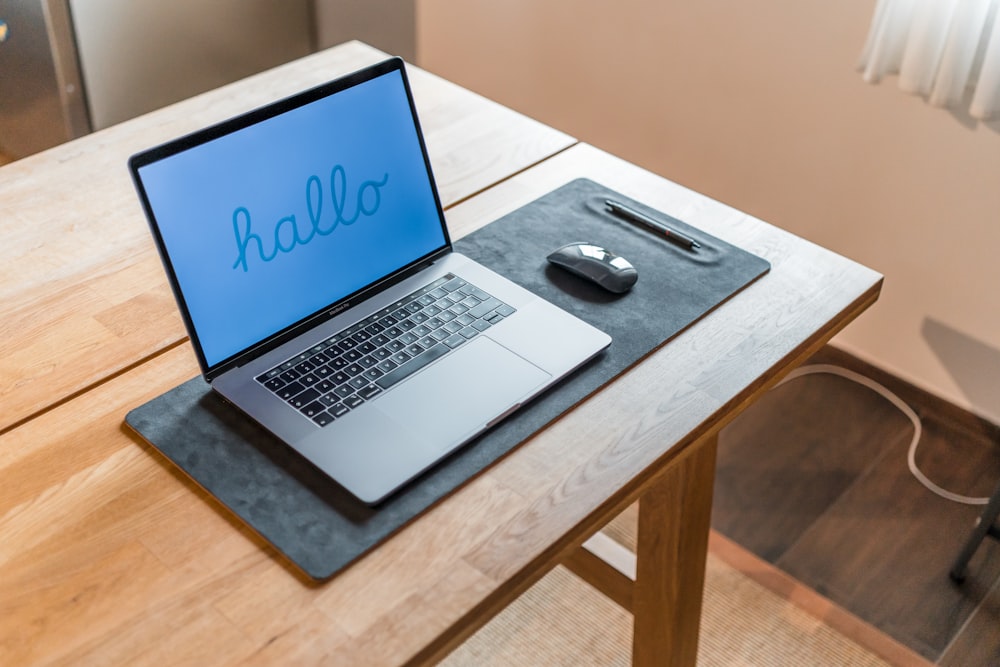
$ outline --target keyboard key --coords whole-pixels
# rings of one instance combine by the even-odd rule
[[[503,304],[498,300],[491,297],[470,310],[468,314],[476,318],[481,318]]]
[[[462,329],[462,325],[454,321],[446,323],[443,329],[449,333],[456,333]]]
[[[474,322],[476,318],[472,317],[467,313],[459,316],[455,321],[464,326],[469,326]]]
[[[353,378],[348,382],[348,386],[352,387],[356,390],[361,388],[368,384],[369,380],[362,375],[358,376]]]
[[[298,379],[301,374],[294,370],[290,369],[281,373],[280,378],[287,383]]]
[[[502,305],[496,308],[497,312],[503,316],[506,317],[516,312],[514,308],[506,304],[502,304]]]
[[[311,363],[307,360],[300,363],[295,366],[294,370],[302,374],[305,374],[310,372],[315,369],[315,365]]]
[[[373,381],[385,374],[378,367],[370,368],[363,373],[361,377],[365,378],[371,381]]]
[[[288,400],[305,389],[304,386],[297,382],[292,382],[287,384],[277,391],[277,395],[284,400]]]
[[[363,358],[359,361],[359,365],[363,367],[361,368],[367,369],[375,366],[378,360],[373,356],[367,356]]]
[[[319,401],[325,406],[329,407],[337,403],[341,398],[331,391],[327,393],[320,396]]]
[[[472,325],[475,329],[481,332],[489,328],[491,325],[488,321],[484,320],[475,320]]]
[[[455,348],[462,344],[466,341],[466,338],[457,333],[453,334],[444,340],[444,344],[451,348]]]
[[[307,405],[300,410],[305,416],[312,418],[325,411],[325,405],[317,400]]]
[[[341,403],[338,403],[328,408],[327,412],[335,418],[339,418],[348,413],[349,412],[349,408]]]
[[[259,382],[264,383],[268,380],[278,376],[282,370],[279,368],[274,368],[257,377],[256,380]]]
[[[458,333],[469,340],[479,333],[477,330],[470,326],[471,327],[465,327]]]
[[[358,391],[358,395],[362,398],[366,400],[370,399],[381,391],[381,389],[375,385],[368,385]]]
[[[350,378],[358,375],[364,370],[359,364],[355,363],[346,367],[343,372],[347,374]]]
[[[356,395],[352,395],[344,399],[343,404],[352,409],[356,408],[364,402],[364,400]]]
[[[401,365],[400,367],[378,379],[375,384],[383,389],[387,389],[445,354],[450,350],[447,346],[439,344],[431,348],[424,353],[407,363]]]
[[[408,332],[400,336],[398,340],[405,345],[409,345],[414,343],[418,340],[418,336],[411,332]]]
[[[398,364],[390,359],[385,359],[387,360],[382,361],[377,364],[377,368],[378,368],[384,373],[390,372],[398,366]]]
[[[417,343],[412,343],[414,344],[408,346],[405,350],[408,354],[414,357],[421,354],[425,350],[422,346]]]
[[[312,418],[315,423],[320,426],[325,426],[333,422],[335,418],[327,412],[323,411],[313,416]]]
[[[312,373],[307,373],[297,380],[305,386],[311,386],[319,382],[320,378],[316,375]]]
[[[404,351],[400,351],[392,354],[391,360],[399,364],[404,364],[410,360],[410,356]]]
[[[276,391],[287,383],[279,377],[276,376],[269,379],[263,383],[265,387],[273,392]]]
[[[336,388],[333,392],[338,398],[345,398],[353,393],[355,389],[348,384],[345,384],[341,386]]]
[[[297,409],[301,409],[319,397],[319,393],[314,389],[306,389],[306,390],[292,397],[288,402],[291,405]]]

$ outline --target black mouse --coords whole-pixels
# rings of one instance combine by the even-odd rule
[[[548,261],[590,281],[611,292],[618,293],[627,292],[637,281],[637,271],[630,262],[606,249],[588,242],[579,242],[564,245],[547,256]]]

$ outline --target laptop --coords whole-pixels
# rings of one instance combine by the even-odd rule
[[[609,345],[611,337],[453,250],[402,60],[394,58],[132,156],[128,165],[203,374],[213,390],[303,456],[362,502],[374,505],[563,378]]]

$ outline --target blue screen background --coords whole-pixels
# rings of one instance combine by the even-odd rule
[[[393,72],[138,169],[139,174],[208,365],[214,365],[403,266],[443,246],[445,239],[400,73]],[[336,224],[339,209],[343,221],[358,216],[353,224]],[[287,251],[274,252],[276,227],[279,245]],[[327,236],[313,233],[314,225],[327,232]],[[240,234],[234,227],[234,214],[239,222]],[[248,237],[246,226],[260,241]],[[332,175],[338,164],[343,173]]]

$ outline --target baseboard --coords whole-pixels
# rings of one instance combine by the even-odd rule
[[[930,416],[970,435],[987,439],[1000,445],[1000,425],[993,422],[902,379],[833,345],[826,345],[808,360],[806,364],[820,363],[837,365],[859,373],[881,384],[894,393],[913,408],[922,418]]]
[[[933,663],[866,622],[718,532],[712,529],[709,540],[709,550],[713,555],[770,591],[812,616],[891,664],[897,666],[932,667]]]

